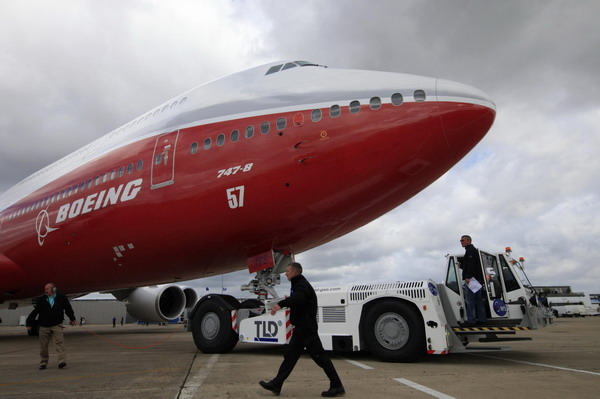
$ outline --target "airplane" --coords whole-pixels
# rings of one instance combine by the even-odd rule
[[[247,289],[259,293],[269,292],[273,277],[293,256],[343,236],[399,206],[439,178],[467,154],[490,130],[496,115],[495,104],[486,94],[472,87],[445,79],[389,72],[330,68],[306,61],[282,61],[259,66],[200,85],[160,105],[24,179],[0,196],[0,306],[11,308],[30,303],[46,282],[54,281],[62,292],[74,298],[91,292],[109,292],[128,303],[129,314],[140,319],[169,320],[180,315],[186,300],[184,291],[174,283],[246,269],[257,274]],[[187,302],[196,302],[192,293]]]

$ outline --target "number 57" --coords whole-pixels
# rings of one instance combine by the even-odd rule
[[[227,197],[229,208],[233,209],[244,206],[244,192],[245,186],[237,186],[239,187],[230,188],[226,190]]]

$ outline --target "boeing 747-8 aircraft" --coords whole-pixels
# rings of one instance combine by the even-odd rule
[[[495,118],[495,104],[479,90],[456,82],[422,76],[359,70],[335,69],[303,61],[284,61],[256,67],[198,86],[157,107],[21,181],[0,197],[0,305],[13,308],[39,294],[46,281],[54,281],[63,293],[75,296],[97,291],[112,292],[118,299],[127,299],[129,312],[140,318],[162,320],[177,318],[186,302],[179,286],[145,287],[216,275],[247,268],[251,271],[277,270],[283,260],[349,233],[397,207],[431,184],[465,156],[489,130]]]

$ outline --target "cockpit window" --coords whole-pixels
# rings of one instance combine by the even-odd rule
[[[293,63],[286,63],[281,70],[285,70],[297,67],[297,65]]]
[[[280,64],[280,65],[273,66],[267,71],[266,75],[268,75],[274,73],[279,72],[279,71],[283,65],[284,64]]]
[[[306,61],[295,61],[295,63],[302,67],[307,66],[320,66],[318,64]]]
[[[270,67],[266,74],[267,75],[275,73],[281,71],[297,67],[314,66],[327,68],[326,66],[306,61],[296,61],[292,62],[289,62],[285,64],[281,64]]]

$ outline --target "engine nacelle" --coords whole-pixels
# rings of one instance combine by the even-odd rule
[[[182,287],[185,297],[186,303],[185,308],[188,309],[192,309],[198,301],[198,297],[197,292],[193,289],[189,287]]]
[[[128,293],[126,306],[127,312],[133,317],[142,321],[165,322],[173,320],[179,317],[186,306],[186,298],[189,297],[193,300],[195,295],[197,301],[197,295],[192,289],[185,289],[193,292],[193,296],[190,292],[185,292],[179,286],[173,285],[163,285],[161,286],[151,286],[138,288]]]

